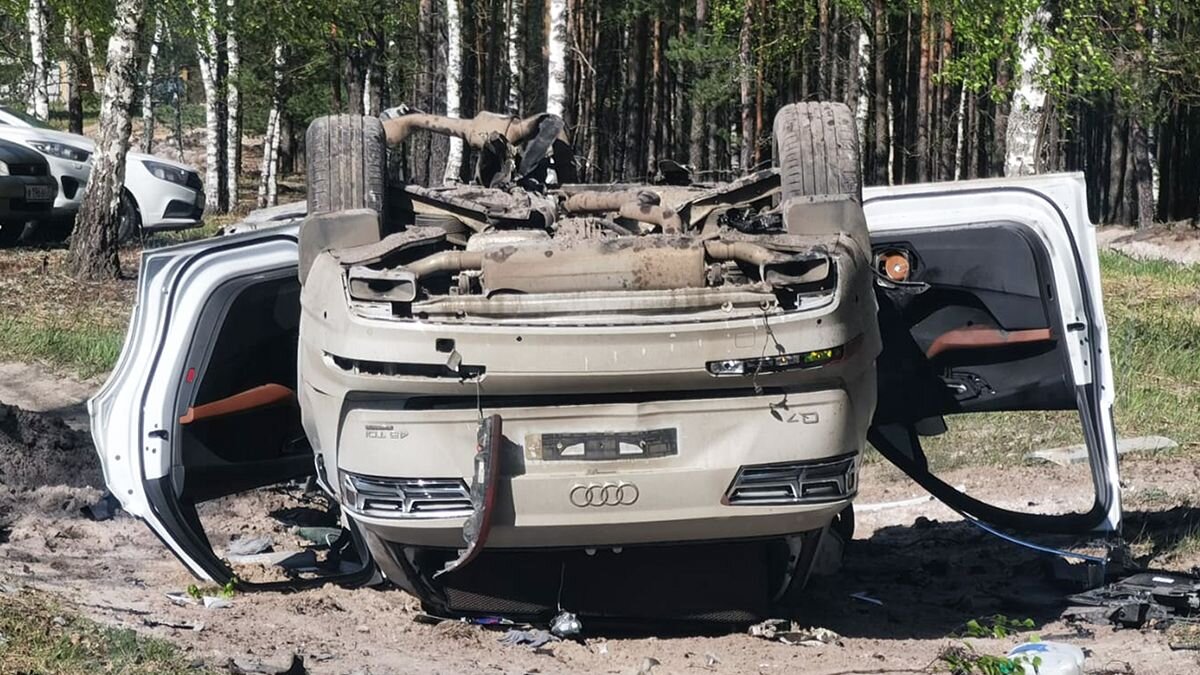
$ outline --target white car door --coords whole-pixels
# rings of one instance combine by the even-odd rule
[[[1051,176],[866,189],[863,200],[872,241],[882,272],[898,283],[878,292],[884,349],[878,361],[880,401],[869,440],[879,451],[951,508],[993,525],[1025,531],[1062,533],[1119,532],[1121,517],[1118,467],[1112,414],[1113,384],[1094,230],[1088,220],[1082,175]],[[960,492],[931,471],[919,439],[944,430],[944,416],[993,411],[1078,410],[1096,496],[1089,510],[1068,514],[1033,514],[996,506]]]
[[[232,569],[215,553],[196,511],[197,503],[315,474],[312,450],[301,431],[295,398],[296,344],[300,307],[297,274],[297,227],[289,226],[145,252],[143,256],[137,300],[122,354],[108,381],[88,405],[94,439],[110,490],[128,513],[143,519],[197,577],[223,584],[235,578]],[[369,572],[365,563],[352,573],[342,564],[334,575],[348,580]],[[358,550],[358,561],[369,559]],[[295,582],[275,584],[295,588]]]

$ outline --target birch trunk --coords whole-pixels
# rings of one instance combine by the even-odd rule
[[[445,84],[446,98],[446,116],[460,118],[461,91],[462,53],[461,26],[458,0],[447,0],[447,29],[448,51]],[[455,183],[459,182],[463,151],[463,142],[461,138],[453,137],[449,139],[449,147],[446,166],[443,179],[445,183]]]
[[[91,177],[86,186],[82,205],[77,218],[68,258],[69,270],[75,278],[83,280],[115,279],[121,275],[118,254],[118,215],[132,128],[130,110],[134,95],[137,46],[142,28],[145,0],[117,0],[114,31],[107,48],[107,76],[103,93]]]
[[[522,0],[509,0],[507,42],[509,78],[508,106],[509,112],[520,117],[524,115],[522,95],[523,87],[524,70],[521,56],[524,52],[522,38],[524,7]]]
[[[78,49],[81,38],[78,22],[68,18],[64,30],[64,40],[67,57],[67,81],[68,93],[67,97],[68,119],[68,129],[71,133],[82,134],[83,128],[83,111],[81,87],[81,63],[82,57]]]
[[[205,174],[205,186],[209,193],[209,204],[213,206],[215,211],[220,212],[222,201],[220,197],[223,190],[220,179],[222,155],[220,145],[219,85],[218,80],[217,58],[218,40],[216,26],[217,14],[215,0],[207,0],[207,12],[202,10],[195,13],[204,24],[203,30],[204,40],[197,40],[197,56],[205,98],[205,113],[206,129],[205,152],[206,161]]]
[[[161,14],[156,13],[154,32],[147,59],[143,86],[142,109],[143,131],[142,152],[148,154],[152,153],[155,124],[153,98],[153,89],[156,73],[158,57],[164,26]]]
[[[227,23],[226,48],[228,68],[226,78],[226,156],[225,160],[226,172],[226,191],[228,195],[228,210],[233,211],[238,205],[238,181],[241,171],[240,87],[239,89],[240,55],[237,35],[236,0],[226,0],[226,17]]]
[[[94,36],[91,30],[84,30],[84,39],[85,51],[88,63],[94,91],[103,92],[105,88],[104,75],[104,64],[101,63],[97,55]]]
[[[258,192],[258,208],[274,205],[274,192],[278,162],[278,151],[281,135],[280,131],[281,123],[283,64],[283,45],[276,43],[273,54],[273,76],[272,105],[269,113],[267,129],[263,139],[263,155]]]
[[[566,0],[548,0],[550,15],[550,30],[547,36],[548,46],[548,68],[549,78],[547,96],[547,112],[559,116],[563,115],[566,98],[565,86],[566,70],[565,62],[567,33]]]
[[[29,34],[31,55],[33,70],[28,112],[43,120],[47,120],[49,115],[48,75],[47,62],[47,8],[45,0],[29,0],[27,11],[27,26]]]

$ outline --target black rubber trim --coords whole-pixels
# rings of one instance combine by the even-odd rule
[[[997,526],[1037,533],[1073,534],[1090,532],[1107,517],[1107,507],[1113,498],[1104,477],[1107,472],[1107,458],[1102,454],[1090,462],[1094,491],[1093,507],[1086,513],[1054,515],[1028,514],[997,507],[973,498],[941,480],[927,470],[915,467],[898,447],[886,441],[878,429],[872,425],[867,439],[883,454],[922,487],[949,506]],[[1041,192],[1020,186],[1003,186],[990,188],[936,191],[907,195],[884,195],[864,200],[864,207],[872,202],[893,201],[926,197],[953,196],[1007,192],[1031,195],[1049,204],[1057,215],[1070,243],[1088,322],[1089,348],[1096,350],[1096,324],[1092,316],[1093,301],[1079,247],[1067,218],[1057,203]],[[1091,358],[1092,384],[1075,387],[1086,443],[1090,448],[1101,442],[1099,431],[1102,427],[1098,398],[1095,389],[1101,379],[1096,358]],[[914,443],[920,444],[913,431]]]
[[[216,583],[223,585],[234,579],[237,590],[289,591],[315,587],[330,582],[352,584],[368,580],[373,574],[374,570],[361,533],[352,524],[351,533],[364,564],[361,569],[349,573],[311,579],[291,580],[285,582],[251,583],[236,578],[233,572],[216,554],[202,532],[197,532],[186,516],[183,507],[173,489],[170,475],[151,480],[146,478],[143,462],[142,467],[142,483],[152,512],[168,531],[175,535],[174,543],[184,550]],[[170,309],[174,307],[184,272],[205,256],[250,244],[261,244],[276,241],[298,241],[296,236],[279,234],[251,240],[237,240],[207,248],[189,257],[174,276],[166,305],[167,311],[161,334],[166,335],[169,331],[173,317]],[[150,366],[151,374],[157,369],[162,356],[163,342],[159,341]],[[141,408],[145,410],[148,399],[148,389],[142,392]],[[145,420],[139,418],[139,431]]]

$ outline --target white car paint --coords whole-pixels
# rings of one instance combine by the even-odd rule
[[[216,582],[203,561],[190,554],[179,536],[153,508],[146,487],[154,480],[169,476],[180,466],[170,436],[176,429],[176,395],[186,374],[187,346],[204,307],[214,290],[236,278],[250,281],[296,268],[298,227],[294,223],[144,253],[137,302],[120,360],[102,389],[88,403],[92,434],[109,488],[126,511],[144,520],[198,578]],[[1088,221],[1082,175],[1065,175],[865,189],[863,202],[872,234],[960,229],[987,222],[1006,221],[1024,225],[1040,239],[1051,259],[1063,333],[1079,337],[1068,351],[1075,384],[1095,391],[1096,409],[1090,419],[1093,433],[1085,434],[1104,520],[1094,527],[1097,532],[1120,532],[1121,516],[1118,466],[1112,416],[1113,386],[1093,224]]]
[[[124,185],[134,199],[144,229],[183,229],[200,225],[206,199],[199,174],[193,167],[169,159],[137,152],[129,152],[126,156],[126,173]],[[72,217],[80,208],[86,183],[90,175],[95,144],[87,137],[44,127],[11,109],[0,106],[0,139],[20,143],[41,153],[49,162],[51,175],[61,184],[54,206],[54,216]],[[62,144],[88,153],[86,161],[75,161],[43,152],[35,144],[48,142]],[[183,185],[156,177],[146,166],[146,162],[155,162],[185,172],[191,185]]]

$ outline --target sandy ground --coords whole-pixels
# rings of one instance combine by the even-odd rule
[[[1112,249],[1135,258],[1164,260],[1184,264],[1200,264],[1200,230],[1185,224],[1177,224],[1173,226],[1157,225],[1142,231],[1131,227],[1108,226],[1097,229],[1097,240],[1099,247]]]
[[[81,517],[77,509],[99,497],[100,478],[93,460],[62,454],[91,452],[87,442],[54,421],[58,414],[73,415],[95,382],[77,382],[0,363],[0,373],[24,373],[39,386],[3,376],[0,400],[26,408],[48,410],[52,419],[35,422],[57,440],[51,449],[23,450],[9,439],[0,452],[34,454],[48,465],[39,476],[3,477],[7,463],[0,466],[0,589],[31,587],[56,593],[96,620],[170,639],[183,647],[187,658],[217,667],[231,659],[283,664],[299,653],[311,673],[585,672],[888,673],[926,669],[944,647],[961,642],[950,636],[968,619],[995,614],[1034,619],[1041,639],[1062,639],[1089,650],[1088,673],[1174,674],[1200,671],[1196,652],[1170,650],[1162,632],[1071,625],[1059,619],[1066,591],[1049,580],[1044,559],[979,532],[935,501],[879,510],[863,509],[842,573],[813,582],[807,607],[795,618],[801,625],[826,627],[843,636],[839,644],[816,647],[787,646],[740,634],[694,634],[666,628],[632,635],[589,635],[584,642],[558,642],[539,652],[498,644],[499,633],[453,622],[432,626],[416,622],[417,604],[401,591],[325,587],[304,592],[240,594],[226,610],[174,605],[165,595],[195,582],[141,522],[124,515],[99,524]],[[1198,464],[1183,457],[1131,456],[1123,461],[1131,537],[1144,560],[1182,570],[1200,561],[1199,553],[1161,555],[1178,538],[1195,532]],[[947,480],[1009,507],[1055,511],[1090,500],[1090,487],[1078,470],[1053,467],[975,468],[952,471]],[[202,516],[219,548],[233,536],[271,536],[281,548],[295,547],[294,516],[312,506],[286,494],[266,490],[204,506]],[[873,462],[865,468],[859,505],[919,498],[923,492],[887,464]],[[1020,640],[970,640],[980,652],[1002,654]],[[861,591],[882,605],[850,598]]]

